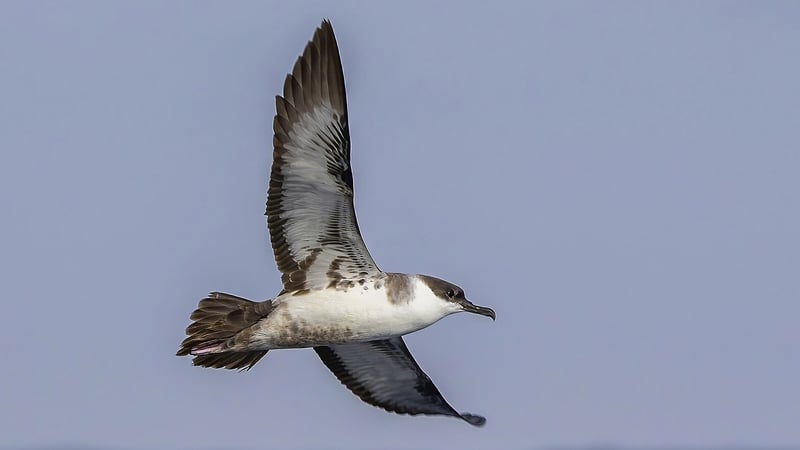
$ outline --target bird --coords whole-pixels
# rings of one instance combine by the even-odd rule
[[[353,175],[350,160],[351,147],[344,77],[337,41],[330,20],[324,19],[286,77],[282,95],[276,95],[276,112],[273,122],[273,155],[265,213],[273,253],[282,280],[282,290],[273,298],[259,302],[216,291],[201,300],[192,314],[177,356],[191,356],[194,366],[248,371],[272,349],[312,348],[337,379],[364,402],[394,413],[412,415],[439,415],[457,418],[479,427],[487,421],[482,415],[456,412],[413,358],[401,336],[426,328],[451,313],[468,312],[496,319],[495,310],[471,303],[459,286],[429,275],[382,272],[370,255],[359,231],[353,201]]]

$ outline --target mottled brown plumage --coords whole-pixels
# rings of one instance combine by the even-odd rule
[[[457,417],[479,427],[486,421],[482,416],[458,412],[451,407],[411,355],[400,336],[419,330],[454,312],[465,311],[495,317],[493,309],[472,305],[457,286],[436,278],[379,271],[360,234],[353,203],[353,175],[350,160],[350,139],[343,70],[331,23],[324,20],[285,79],[282,95],[276,96],[276,113],[273,123],[273,159],[266,204],[267,223],[272,247],[284,287],[275,299],[259,303],[227,294],[213,293],[201,301],[191,316],[192,323],[186,330],[187,336],[177,354],[194,356],[193,364],[207,367],[248,370],[271,349],[314,347],[323,362],[341,382],[365,402],[399,414],[430,414]]]

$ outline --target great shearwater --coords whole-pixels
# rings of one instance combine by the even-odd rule
[[[276,113],[273,123],[273,161],[266,205],[267,226],[284,289],[273,299],[257,302],[215,291],[199,302],[177,355],[192,355],[194,366],[249,370],[271,349],[302,348],[313,347],[322,361],[347,388],[366,402],[394,413],[453,416],[479,427],[486,422],[483,416],[458,412],[450,406],[410,354],[401,336],[426,327],[451,314],[464,311],[495,318],[495,311],[469,302],[460,287],[432,276],[382,272],[375,264],[360,235],[353,204],[353,177],[350,162],[350,143],[344,79],[337,43],[330,22],[324,20],[286,78],[282,96],[276,96]]]

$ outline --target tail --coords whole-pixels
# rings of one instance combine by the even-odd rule
[[[228,294],[214,292],[199,302],[198,307],[189,317],[194,322],[186,328],[187,338],[181,343],[181,347],[176,354],[180,356],[193,355],[193,365],[205,367],[248,370],[266,354],[268,350],[247,350],[246,344],[249,337],[249,328],[270,313],[274,307],[271,301],[255,302]]]

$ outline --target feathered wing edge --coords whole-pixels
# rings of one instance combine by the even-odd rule
[[[430,379],[412,357],[401,337],[395,337],[390,339],[340,345],[313,347],[321,360],[346,387],[365,402],[394,413],[414,415],[420,414],[449,416],[459,418],[474,426],[483,426],[487,419],[478,415],[458,412],[449,405]]]

